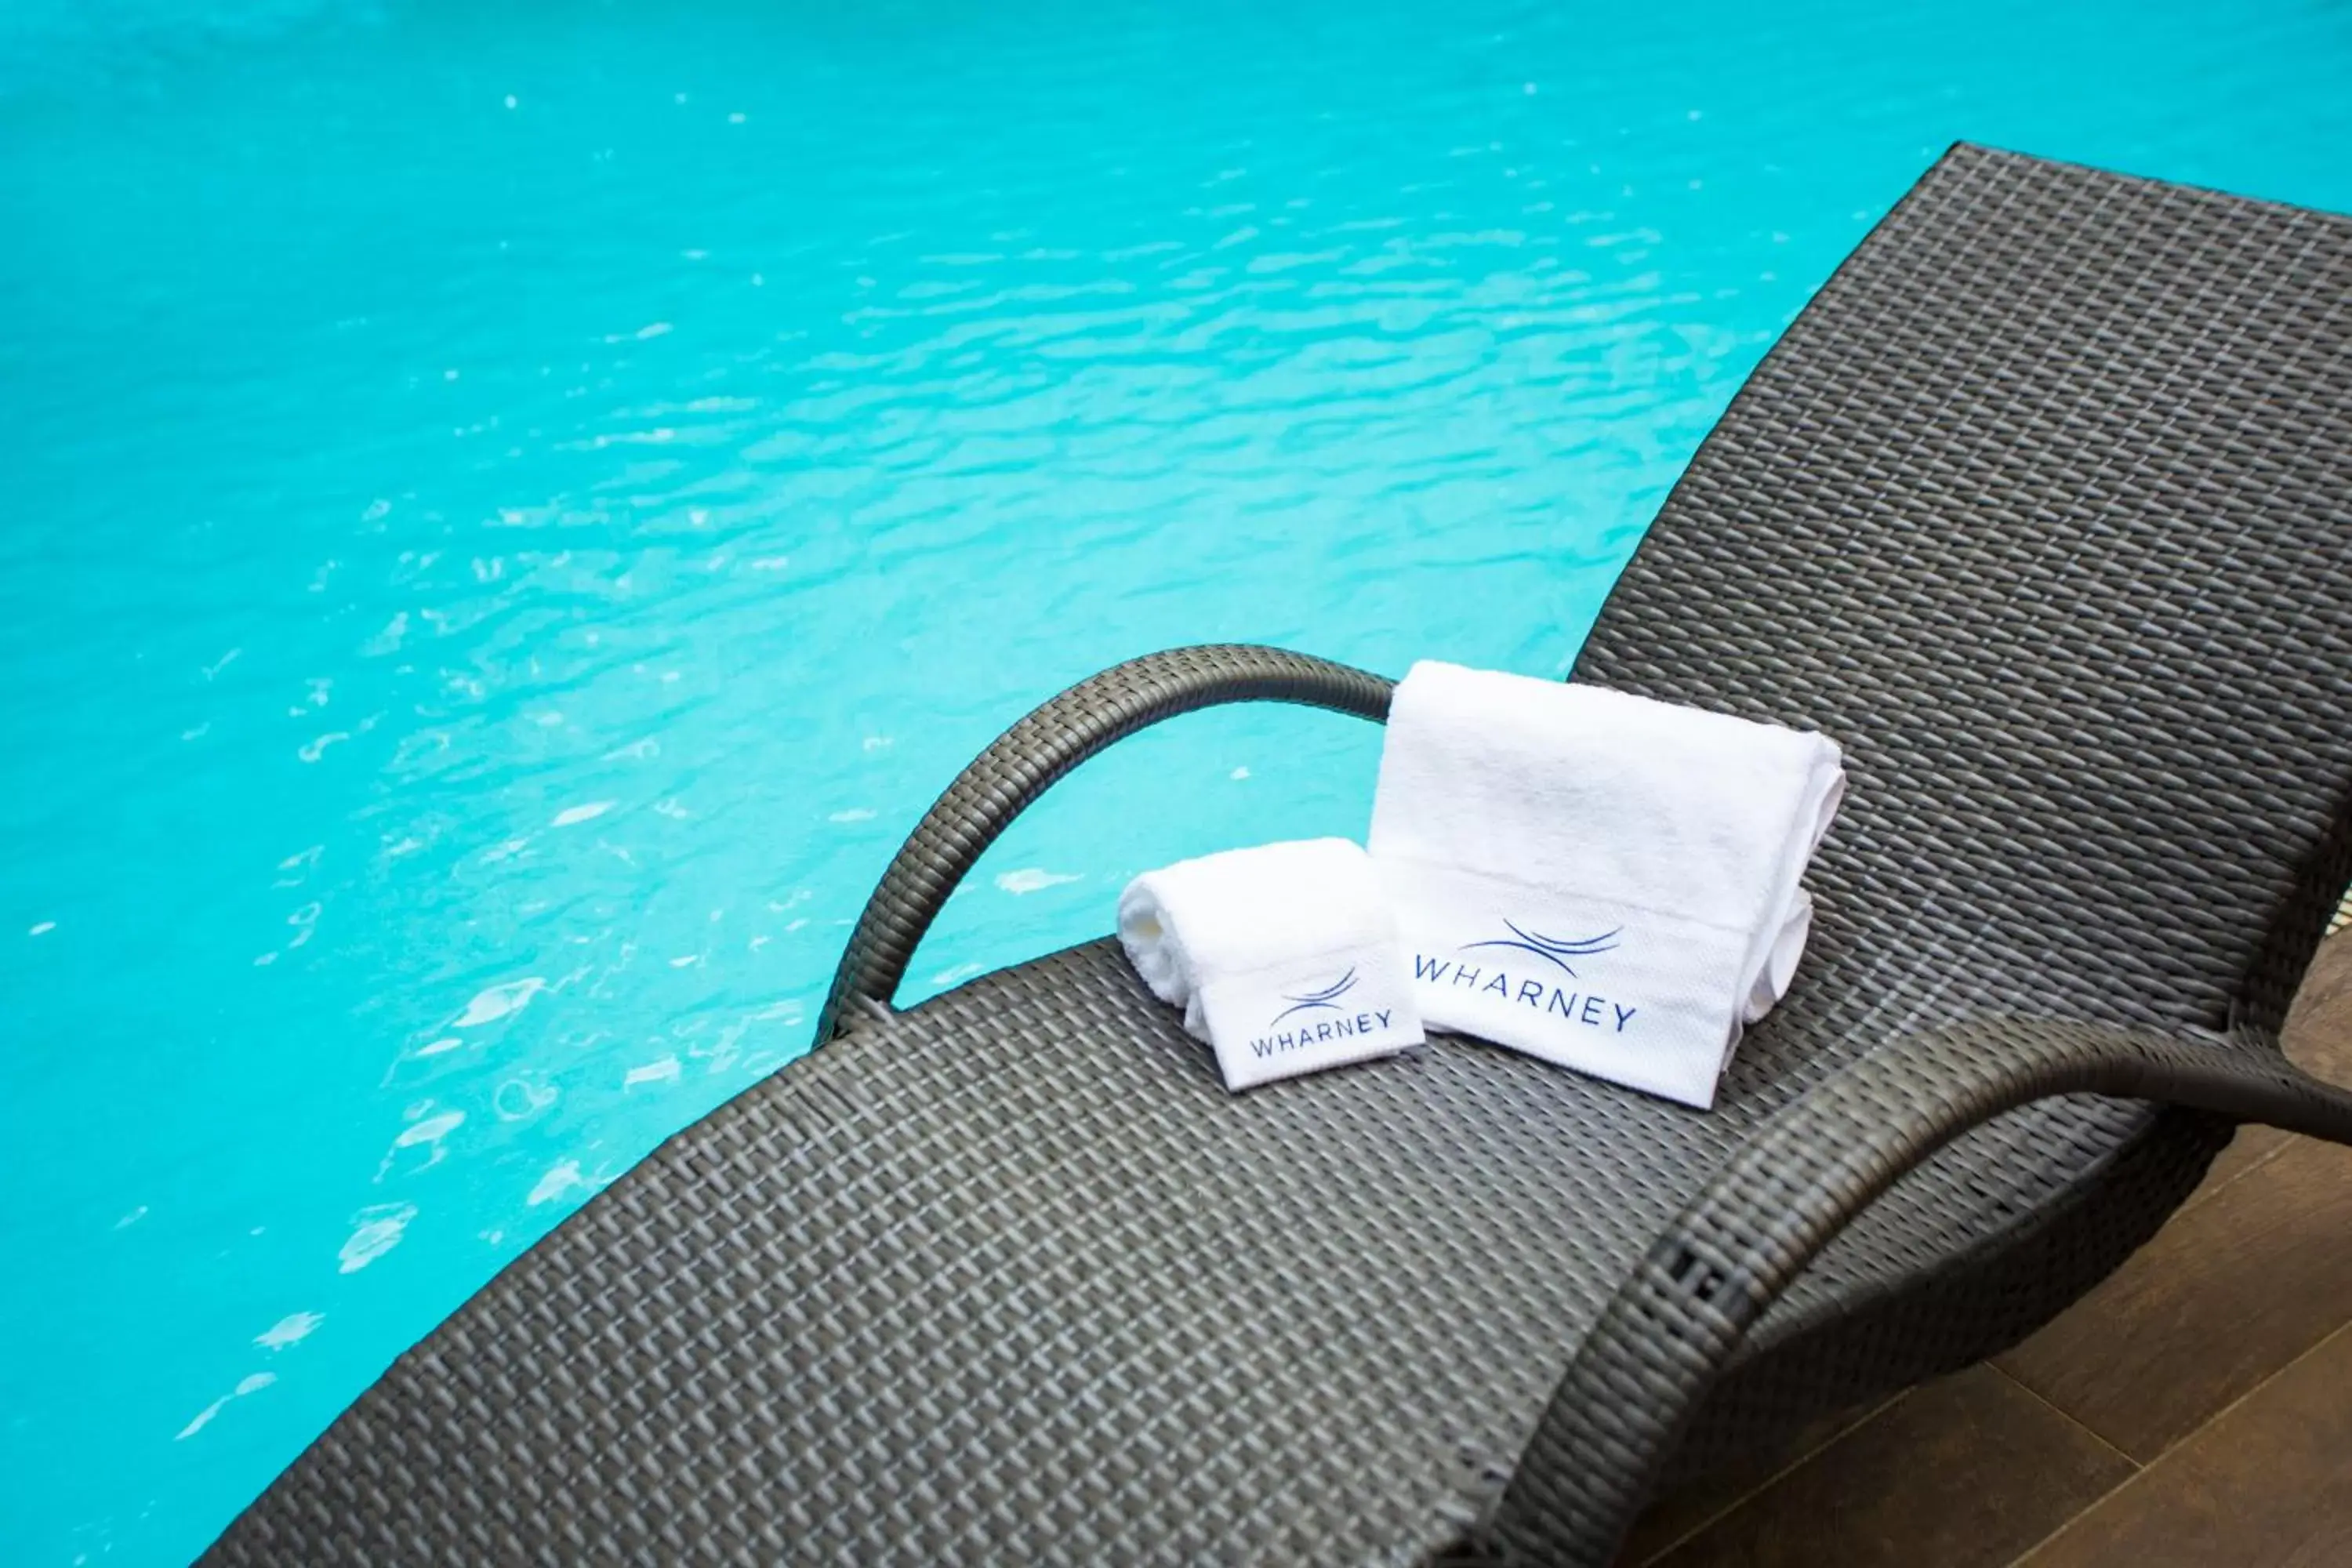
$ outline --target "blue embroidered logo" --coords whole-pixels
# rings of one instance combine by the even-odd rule
[[[1282,994],[1282,999],[1290,1005],[1268,1022],[1266,1035],[1249,1040],[1250,1050],[1260,1058],[1357,1037],[1369,1037],[1390,1030],[1393,1010],[1359,1002],[1353,1013],[1343,1008],[1339,1001],[1358,985],[1358,970],[1352,967],[1330,984],[1299,994]],[[1329,1016],[1304,1018],[1286,1030],[1281,1028],[1285,1021],[1301,1013],[1333,1015]]]
[[[1529,931],[1507,920],[1503,922],[1513,934],[1511,938],[1499,938],[1465,944],[1460,951],[1486,948],[1504,948],[1524,952],[1551,964],[1573,979],[1577,971],[1567,962],[1568,958],[1591,956],[1613,950],[1618,944],[1615,939],[1623,931],[1622,926],[1595,936],[1573,940],[1561,940]]]
[[[1420,952],[1413,952],[1413,977],[1417,984],[1468,993],[1487,1007],[1489,995],[1501,1004],[1523,1007],[1577,1025],[1623,1035],[1641,1009],[1586,992],[1569,959],[1589,957],[1618,949],[1624,926],[1588,937],[1568,941],[1528,931],[1507,920],[1503,922],[1512,936],[1463,944],[1453,960],[1439,960]],[[1524,952],[1553,967],[1577,985],[1571,989],[1524,972],[1470,964],[1461,955],[1478,949],[1502,949]]]
[[[1352,967],[1340,977],[1328,986],[1301,994],[1284,994],[1283,999],[1294,1005],[1276,1015],[1270,1024],[1269,1027],[1299,1012],[1316,1010],[1340,1011],[1337,999],[1353,988],[1357,980],[1356,971]]]

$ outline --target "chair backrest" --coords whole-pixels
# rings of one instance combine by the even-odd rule
[[[1946,1010],[2035,1011],[2173,1026],[2277,1025],[2352,871],[2352,220],[1958,145],[1856,250],[1749,380],[1660,513],[1579,660],[1577,679],[1827,731],[1849,749],[1847,810],[1815,868],[1822,943]]]

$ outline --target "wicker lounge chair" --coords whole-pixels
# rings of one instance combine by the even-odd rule
[[[1413,1058],[1228,1097],[1207,1059],[1100,942],[984,976],[900,1014],[887,1005],[930,916],[1004,824],[1084,757],[1161,718],[1217,702],[1266,699],[1381,715],[1386,681],[1300,655],[1223,646],[1140,658],[1072,689],[1012,729],[939,800],[888,871],[842,963],[821,1047],[674,1139],[530,1251],[384,1374],[223,1537],[213,1563],[1188,1562],[1604,1563],[1653,1490],[1822,1412],[1958,1367],[2012,1344],[2116,1268],[2188,1194],[2241,1120],[2352,1141],[2352,1100],[2287,1066],[2273,1034],[2352,865],[2352,221],[1959,147],[1865,240],[1752,377],[1664,509],[1580,658],[1579,679],[1831,732],[1849,750],[1849,805],[1812,872],[1820,921],[1796,993],[1742,1045],[1715,1112],[1701,1115],[1461,1039]]]

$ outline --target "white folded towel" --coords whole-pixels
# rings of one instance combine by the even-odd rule
[[[1843,793],[1839,748],[1822,736],[1580,686],[1422,661],[1395,689],[1381,762],[1369,846],[1409,948],[1424,1019],[1691,1106],[1708,1107],[1744,1024],[1762,1016],[1788,988],[1811,927],[1811,904],[1798,883]]]
[[[1136,878],[1120,895],[1118,935],[1131,963],[1156,996],[1185,1009],[1185,1029],[1213,1046],[1230,1090],[1391,1054],[1423,1042],[1423,1033],[1397,929],[1366,852],[1345,839],[1320,839],[1267,845],[1187,860]]]

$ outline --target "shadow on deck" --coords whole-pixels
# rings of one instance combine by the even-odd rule
[[[1872,1409],[1824,1424],[1779,1458],[1653,1508],[1620,1562],[1643,1568],[2168,1568],[2172,1565],[2315,1568],[2352,1563],[2352,1151],[2249,1127],[2226,1150],[2198,1193],[2144,1250],[2074,1309],[2011,1352]],[[2288,1054],[2316,1074],[2352,1085],[2352,930],[2326,942],[2306,977],[2285,1033]]]

